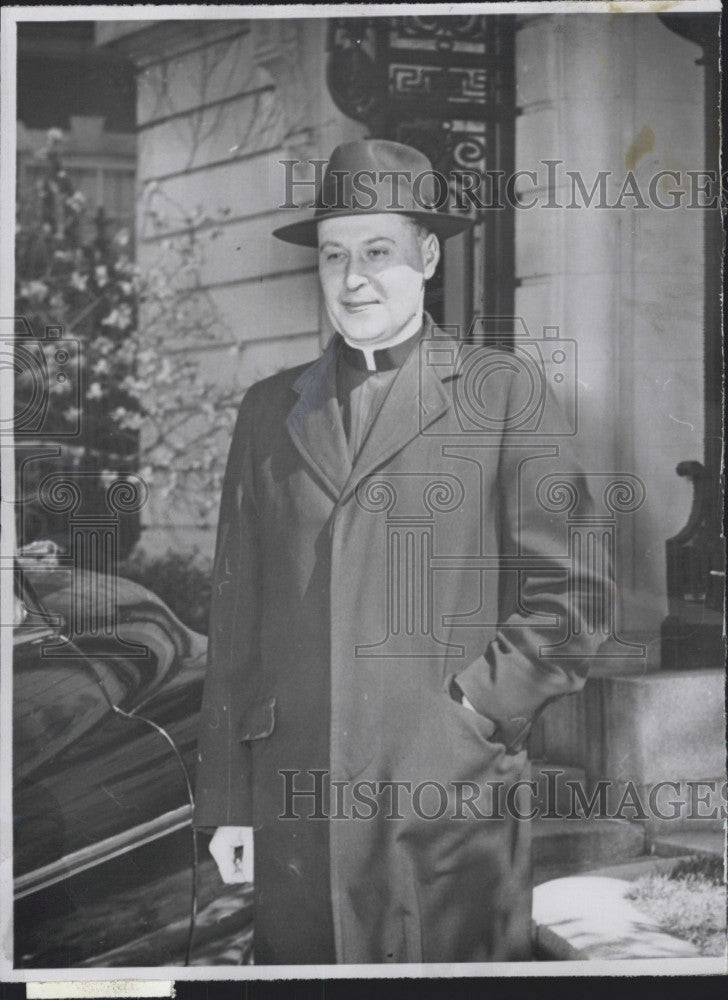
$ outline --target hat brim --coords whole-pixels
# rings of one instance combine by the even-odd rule
[[[442,213],[422,211],[378,212],[368,212],[364,211],[350,212],[340,210],[327,212],[277,228],[273,232],[273,236],[283,241],[300,246],[317,248],[318,244],[318,223],[329,218],[382,214],[393,214],[409,217],[420,223],[443,240],[459,234],[472,227],[475,220],[464,216],[456,216]]]

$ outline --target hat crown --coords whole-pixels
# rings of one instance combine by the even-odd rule
[[[392,141],[379,139],[349,141],[337,146],[331,155],[315,203],[316,215],[331,210],[354,212],[369,211],[431,211],[435,204],[435,177],[431,161],[426,155],[410,146]]]
[[[316,194],[313,214],[307,218],[275,229],[273,234],[279,239],[302,246],[317,247],[318,225],[324,219],[345,216],[388,212],[413,218],[443,240],[469,229],[475,220],[464,212],[463,206],[448,206],[449,194],[447,178],[434,170],[430,159],[420,151],[408,145],[384,139],[363,139],[340,144],[332,152]]]
[[[393,141],[380,139],[368,139],[342,143],[334,149],[329,161],[329,169],[390,171],[395,169],[421,173],[427,171],[432,171],[432,164],[427,156],[413,147]]]

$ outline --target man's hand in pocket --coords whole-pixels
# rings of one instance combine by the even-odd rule
[[[478,714],[476,709],[461,689],[455,678],[453,678],[451,684],[451,695],[462,705],[469,710]],[[492,720],[481,714],[479,718],[487,720],[491,727],[491,731],[487,736],[490,740],[497,731],[496,725]]]

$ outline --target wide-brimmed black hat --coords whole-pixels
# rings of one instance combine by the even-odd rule
[[[341,144],[332,153],[316,197],[313,215],[274,230],[273,235],[286,242],[309,247],[318,246],[317,225],[321,220],[342,216],[375,214],[384,212],[407,216],[421,223],[443,240],[467,230],[474,222],[465,215],[452,213],[444,208],[448,200],[447,179],[441,174],[436,174],[427,156],[410,146],[385,140],[358,140]]]

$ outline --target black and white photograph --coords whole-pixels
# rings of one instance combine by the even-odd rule
[[[0,452],[2,458],[0,760],[1,979],[9,981],[204,980],[726,974],[726,763],[725,708],[720,4],[712,0],[612,3],[567,2],[295,6],[15,6],[2,10],[2,118]]]

